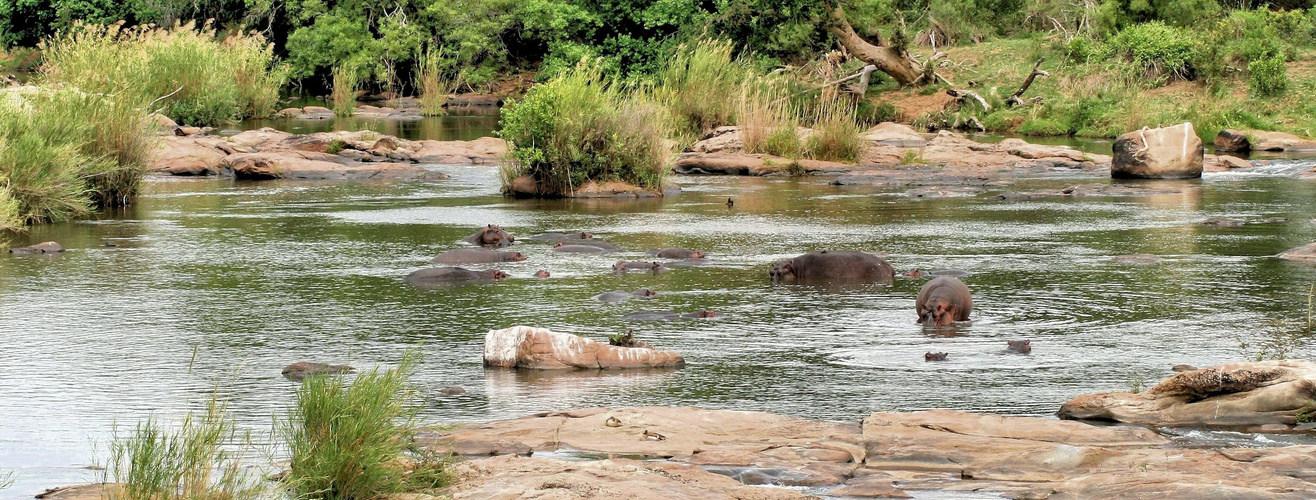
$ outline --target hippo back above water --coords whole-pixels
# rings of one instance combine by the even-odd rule
[[[892,282],[895,273],[893,267],[883,259],[872,254],[855,251],[822,251],[809,253],[790,259],[779,261],[772,266],[770,274],[774,281],[787,282]]]
[[[486,280],[501,280],[508,276],[505,272],[498,270],[474,271],[458,267],[436,267],[418,270],[404,277],[403,281],[418,286],[429,286],[450,283],[455,283]]]
[[[488,225],[476,233],[462,239],[462,241],[476,245],[488,247],[503,247],[510,246],[516,239],[500,227],[493,225]]]
[[[917,322],[928,326],[947,326],[957,321],[964,321],[968,319],[972,309],[972,302],[969,289],[957,278],[949,276],[940,276],[929,281],[921,289],[916,298],[916,311],[919,316]]]
[[[430,263],[449,264],[463,264],[509,262],[515,262],[527,260],[525,256],[518,252],[510,252],[498,251],[482,248],[460,248],[447,251],[432,259]]]

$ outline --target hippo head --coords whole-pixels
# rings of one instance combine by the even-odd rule
[[[918,323],[930,326],[949,326],[954,322],[957,311],[955,306],[945,299],[935,299],[927,302],[919,312],[919,318]]]
[[[548,271],[544,270],[539,270],[533,275],[536,277],[541,279],[545,279],[550,277],[550,273]]]
[[[1027,353],[1031,352],[1031,340],[1009,340],[1007,343],[1007,350],[1022,353]]]
[[[576,236],[580,239],[593,239],[595,236],[591,233],[586,232],[582,232],[577,235]]]
[[[506,272],[499,270],[493,270],[492,275],[493,279],[498,280],[504,279],[509,276]]]
[[[796,276],[794,267],[791,260],[785,260],[774,263],[770,271],[770,275],[774,281],[793,280]]]
[[[564,242],[558,242],[553,245],[554,249],[555,248],[561,247],[566,245],[566,243]]]
[[[710,310],[703,310],[698,313],[698,317],[702,318],[706,318],[717,317],[717,312]]]
[[[519,252],[515,252],[511,257],[512,262],[513,261],[522,261],[527,260],[527,256],[524,255]]]
[[[705,253],[701,251],[693,251],[690,255],[689,259],[690,258],[698,259],[702,259],[706,257]]]
[[[902,273],[904,277],[913,279],[914,278],[918,278],[922,277],[924,273],[919,269],[915,269]]]
[[[500,227],[490,224],[479,232],[477,239],[480,245],[487,245],[506,246],[511,244],[515,240],[512,236]]]
[[[948,354],[943,352],[939,353],[927,352],[925,355],[925,361],[931,362],[932,361],[946,361]]]
[[[646,297],[655,296],[656,292],[652,290],[648,289],[639,289],[635,291],[634,290],[633,295],[642,297]]]

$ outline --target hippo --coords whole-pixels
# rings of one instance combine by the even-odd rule
[[[613,271],[617,273],[625,273],[632,270],[637,270],[655,272],[665,271],[666,269],[661,262],[650,262],[628,261],[620,260],[612,266]]]
[[[575,232],[561,233],[551,232],[533,236],[527,239],[535,241],[542,241],[551,242],[571,240],[593,239],[593,234],[586,232]]]
[[[648,289],[638,289],[631,292],[619,291],[608,292],[597,295],[591,298],[605,302],[620,302],[628,300],[632,298],[648,298],[656,295],[656,292]]]
[[[602,249],[606,251],[618,251],[622,250],[619,246],[613,243],[601,240],[589,239],[584,239],[580,240],[564,241],[554,245],[555,247],[566,246],[590,246]]]
[[[504,252],[481,248],[460,248],[447,251],[434,258],[429,262],[439,264],[464,264],[510,262],[524,261],[528,258],[519,252]]]
[[[944,352],[936,353],[931,352],[927,352],[925,355],[925,362],[940,361],[946,361],[948,354]]]
[[[700,251],[693,250],[682,248],[667,248],[650,250],[646,254],[656,256],[660,258],[677,259],[700,259],[705,258],[705,253]]]
[[[637,312],[624,315],[623,319],[642,321],[701,318],[711,318],[719,316],[716,312],[711,310],[703,310],[701,311],[688,313],[666,312]]]
[[[940,276],[929,281],[921,288],[916,299],[916,311],[918,315],[917,323],[924,324],[928,326],[948,326],[954,322],[967,320],[972,309],[972,302],[969,289],[957,278],[946,276]]]
[[[419,286],[434,285],[444,283],[451,283],[482,280],[500,280],[509,276],[504,272],[499,270],[473,271],[457,267],[434,267],[418,270],[408,275],[402,280],[408,283]]]
[[[548,271],[540,269],[533,276],[540,279],[546,279],[550,277],[550,273]]]
[[[52,254],[66,251],[61,245],[53,241],[48,241],[25,247],[9,249],[9,253],[26,255],[35,254]]]
[[[488,247],[503,247],[510,246],[516,239],[500,227],[493,225],[488,225],[476,233],[462,239],[462,241],[476,245]]]
[[[812,281],[817,282],[840,281],[863,282],[889,282],[893,280],[894,268],[881,258],[871,254],[855,251],[821,251],[808,253],[791,259],[779,261],[772,266],[770,274],[774,281]]]
[[[1007,351],[1023,354],[1027,354],[1031,352],[1031,340],[1009,340],[1007,343]]]
[[[905,272],[901,274],[901,278],[912,279],[916,279],[920,278],[924,275],[924,271],[916,268]]]
[[[315,375],[342,373],[354,371],[353,367],[345,365],[335,365],[311,362],[297,362],[289,365],[282,369],[282,375],[291,380],[300,380],[308,376]]]
[[[580,245],[572,244],[564,245],[559,243],[551,249],[556,252],[579,253],[604,253],[608,251],[596,246]]]

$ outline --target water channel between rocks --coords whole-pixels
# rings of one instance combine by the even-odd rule
[[[0,498],[27,498],[44,487],[92,481],[93,446],[102,459],[115,422],[127,428],[150,415],[174,420],[219,392],[243,427],[263,435],[286,409],[297,387],[278,373],[294,360],[346,363],[362,368],[392,365],[412,347],[425,353],[416,380],[428,423],[477,421],[589,406],[683,405],[772,412],[808,418],[856,421],[872,411],[947,408],[1013,415],[1049,416],[1069,397],[1160,381],[1174,364],[1210,365],[1240,359],[1265,337],[1269,319],[1304,315],[1316,267],[1274,259],[1280,251],[1316,240],[1316,184],[1270,175],[1294,170],[1280,164],[1250,173],[1210,174],[1202,181],[1157,183],[1182,193],[1128,198],[1056,198],[1018,202],[994,198],[1001,192],[1110,180],[1061,176],[1028,179],[975,196],[934,199],[903,197],[906,188],[835,187],[825,179],[680,177],[683,195],[651,201],[515,201],[499,197],[496,167],[432,166],[453,178],[423,183],[243,183],[153,178],[136,207],[81,222],[37,227],[13,243],[57,240],[70,250],[54,257],[4,256],[0,261],[0,471],[15,470],[18,482]],[[770,284],[767,269],[775,259],[827,248],[880,252],[898,269],[964,269],[975,299],[973,325],[950,332],[928,331],[914,324],[913,299],[924,279],[836,290]],[[686,355],[688,368],[661,372],[539,374],[484,370],[480,359],[485,332],[522,323],[599,338],[633,328],[640,339]],[[520,238],[554,230],[588,230],[628,251],[603,255],[557,254],[546,243],[517,241],[530,260],[498,266],[513,276],[504,282],[421,291],[399,280],[485,223],[502,225]],[[620,258],[641,260],[646,249],[674,246],[706,250],[716,265],[616,276],[609,266]],[[1185,445],[1302,443],[1297,437],[1185,432]],[[694,311],[716,309],[720,318],[628,323],[621,315],[637,311]],[[597,293],[642,287],[659,291],[652,299],[605,305],[589,299]],[[1111,256],[1148,252],[1164,257],[1157,265],[1135,266],[1112,261]],[[1230,229],[1197,224],[1214,215],[1259,222]],[[1007,339],[1032,339],[1032,355],[1005,354]],[[949,362],[925,363],[926,351],[948,352]],[[468,393],[445,397],[438,389],[456,385]],[[538,268],[553,272],[547,281],[530,278]]]

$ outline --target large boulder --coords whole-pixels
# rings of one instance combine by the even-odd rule
[[[1111,177],[1116,178],[1149,179],[1181,179],[1201,177],[1203,169],[1204,148],[1191,123],[1186,122],[1176,126],[1130,132],[1118,137],[1113,146],[1114,153],[1111,166]]]
[[[883,122],[865,131],[862,137],[867,141],[881,143],[896,147],[909,148],[919,148],[927,145],[927,140],[915,130],[909,126],[893,122]]]
[[[411,180],[445,178],[444,174],[429,171],[413,165],[396,163],[360,163],[337,155],[297,150],[285,150],[260,153],[240,153],[227,156],[220,162],[220,175],[241,180],[295,179],[306,180],[349,180],[394,179]]]
[[[1294,248],[1284,252],[1279,255],[1280,258],[1290,260],[1310,262],[1316,262],[1316,242]]]
[[[1305,360],[1280,360],[1272,361],[1230,363],[1210,368],[1180,372],[1141,393],[1102,393],[1079,396],[1063,404],[1057,415],[1064,419],[1090,419],[1148,425],[1218,427],[1241,427],[1280,424],[1280,428],[1295,425],[1299,414],[1310,415],[1316,411],[1311,402],[1316,399],[1316,363]]]
[[[484,365],[494,367],[551,370],[649,368],[684,367],[684,359],[678,354],[649,347],[624,347],[614,346],[570,334],[557,332],[542,328],[518,326],[505,329],[491,331],[486,334],[484,348]]]
[[[1219,132],[1213,141],[1215,150],[1218,153],[1231,152],[1246,153],[1251,151],[1252,147],[1249,139],[1243,131],[1228,129],[1224,129]]]
[[[506,142],[500,138],[492,137],[484,137],[468,141],[436,141],[430,140],[418,141],[419,145],[414,157],[416,162],[430,164],[449,164],[472,165],[487,164],[491,165],[499,163],[507,150]]]
[[[1254,130],[1241,130],[1227,129],[1222,131],[1215,137],[1214,144],[1217,152],[1236,152],[1245,153],[1251,151],[1285,152],[1306,151],[1316,151],[1316,140],[1304,138],[1290,133]]]

